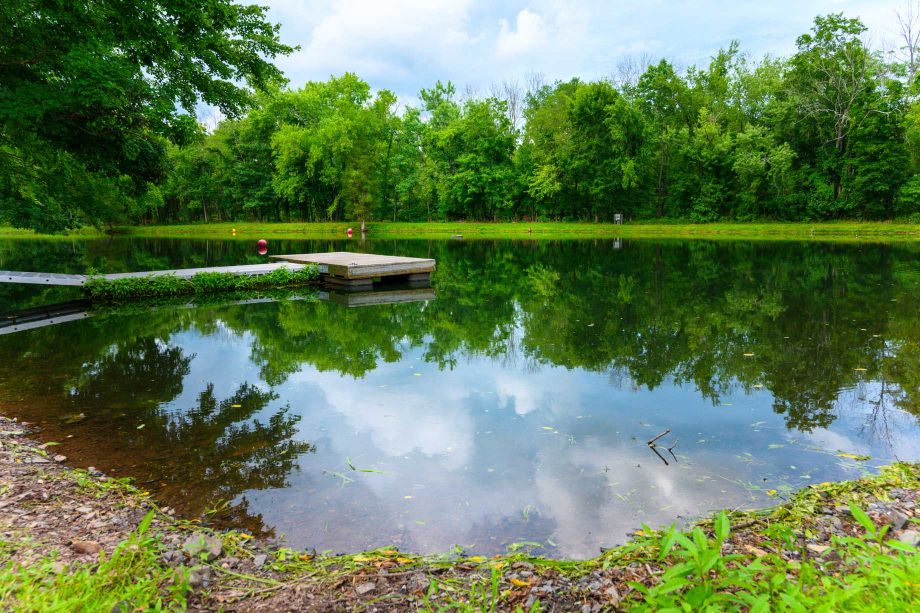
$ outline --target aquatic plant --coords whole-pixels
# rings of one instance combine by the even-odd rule
[[[283,267],[263,275],[241,275],[219,272],[202,272],[188,278],[184,278],[173,275],[153,275],[113,279],[108,279],[93,273],[83,288],[84,292],[90,300],[102,302],[121,302],[140,298],[236,291],[276,288],[310,284],[318,278],[318,272],[316,266],[307,266],[294,270]]]

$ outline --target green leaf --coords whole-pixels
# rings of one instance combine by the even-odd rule
[[[139,535],[146,533],[149,528],[154,517],[154,511],[151,510],[147,513],[138,526],[137,531]]]
[[[728,536],[730,531],[730,524],[726,515],[723,510],[716,516],[714,525],[716,538],[721,542],[725,540]]]
[[[660,551],[658,561],[663,560],[668,554],[676,542],[676,531],[673,525],[671,526],[661,539],[660,542]]]
[[[875,535],[877,531],[875,524],[867,514],[860,508],[856,504],[851,502],[849,508],[853,516],[866,530],[868,534]]]

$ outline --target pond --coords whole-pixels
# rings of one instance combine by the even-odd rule
[[[285,539],[292,546],[344,552],[388,545],[419,553],[446,552],[457,546],[472,554],[492,554],[523,545],[547,556],[589,558],[644,524],[682,523],[715,508],[768,506],[803,484],[854,477],[885,462],[920,458],[920,245],[675,241],[353,241],[270,241],[274,254],[345,249],[438,259],[433,291],[416,301],[349,308],[311,290],[253,301],[230,295],[94,310],[84,319],[0,336],[0,413],[37,423],[74,466],[95,466],[113,476],[130,477],[180,514]],[[261,262],[253,241],[113,240],[0,242],[0,269],[64,272],[142,270]],[[0,285],[2,312],[76,299],[72,288]],[[653,450],[646,442],[668,429]]]

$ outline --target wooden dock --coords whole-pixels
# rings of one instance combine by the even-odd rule
[[[327,253],[295,254],[270,256],[272,261],[299,264],[313,264],[318,267],[321,278],[330,286],[353,290],[369,289],[376,282],[390,282],[405,283],[415,286],[427,286],[430,282],[430,274],[436,270],[436,263],[434,259],[393,256],[347,252],[331,252]]]
[[[430,282],[430,273],[435,271],[436,264],[434,259],[388,256],[347,252],[299,254],[271,256],[272,262],[262,264],[176,269],[136,272],[101,274],[99,278],[110,280],[129,278],[172,275],[181,278],[189,278],[199,273],[212,272],[254,276],[264,275],[281,268],[296,270],[308,265],[317,265],[321,279],[331,286],[354,291],[370,290],[376,282],[397,282],[413,287],[427,287]],[[89,275],[18,271],[0,271],[0,283],[9,283],[69,286],[83,286],[89,279]]]
[[[199,273],[208,272],[226,273],[240,275],[258,276],[270,273],[279,268],[287,268],[294,270],[302,268],[304,264],[278,263],[267,263],[263,264],[179,269],[137,272],[101,274],[97,277],[109,280],[140,277],[172,275],[181,278],[190,278]],[[89,275],[14,271],[0,271],[0,283],[10,283],[69,286],[82,286],[89,280]]]

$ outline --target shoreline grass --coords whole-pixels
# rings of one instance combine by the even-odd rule
[[[631,223],[622,225],[584,222],[499,222],[371,222],[367,224],[368,239],[394,238],[405,239],[449,239],[459,235],[465,239],[591,239],[598,238],[744,240],[792,240],[845,242],[920,241],[920,224],[897,222],[842,222],[798,223],[767,222],[694,224],[682,223]],[[360,222],[280,223],[222,222],[202,224],[129,226],[116,229],[115,235],[128,237],[251,240],[262,238],[287,239],[346,239],[346,229],[353,228],[353,240],[360,240]],[[103,232],[89,228],[62,235],[46,235],[6,227],[0,229],[0,239],[82,239],[109,236]]]

